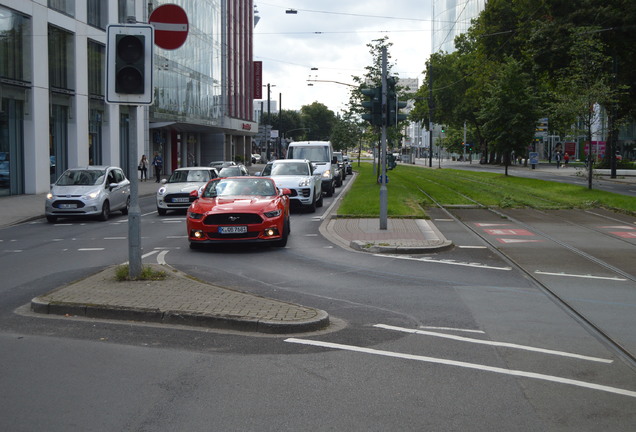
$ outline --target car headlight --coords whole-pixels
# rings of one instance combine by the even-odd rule
[[[162,195],[166,192],[166,188],[165,186],[161,186],[163,187],[160,187],[157,193],[158,195]]]
[[[89,199],[94,199],[98,197],[99,195],[99,191],[95,191],[88,193],[81,198],[88,200]]]
[[[46,199],[49,200],[53,199],[53,195],[50,191],[48,194],[47,192]]]
[[[307,177],[300,180],[298,186],[301,187],[306,187],[311,185],[311,178]]]
[[[188,212],[188,217],[195,220],[200,220],[203,216],[203,214],[199,213],[192,212]]]
[[[331,170],[327,170],[323,172],[322,177],[325,178],[330,178],[331,176]]]
[[[276,210],[267,212],[264,213],[265,216],[269,218],[273,218],[281,215],[282,211],[279,209]]]

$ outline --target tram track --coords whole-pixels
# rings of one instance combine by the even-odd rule
[[[451,219],[490,246],[492,250],[511,266],[518,270],[533,282],[550,299],[578,322],[600,341],[609,348],[634,369],[636,369],[636,353],[632,352],[600,325],[580,311],[576,306],[560,295],[548,285],[535,276],[533,272],[527,269],[513,257],[504,250],[493,243],[486,235],[470,224],[464,221],[454,213],[458,208],[440,203],[430,194],[418,187],[419,191],[432,203]],[[472,204],[471,207],[493,213],[500,219],[507,220],[519,226],[523,227],[577,255],[598,265],[613,273],[617,274],[626,279],[636,282],[636,276],[620,269],[551,235],[512,217],[493,207],[486,205],[447,186],[440,183],[429,180],[437,185],[455,193]],[[566,220],[575,226],[589,230],[617,240],[617,238],[609,236],[607,233]]]

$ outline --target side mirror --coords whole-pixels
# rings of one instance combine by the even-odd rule
[[[167,179],[162,179],[161,182],[161,184],[166,184],[167,183]]]
[[[262,176],[262,172],[258,171],[260,172],[257,172],[253,175],[256,176]]]
[[[332,162],[330,163],[334,164],[337,164],[338,162],[337,156],[333,156],[332,158]]]
[[[190,202],[192,202],[198,199],[199,198],[199,194],[200,190],[198,189],[194,189],[196,190],[191,191],[189,195],[190,199]]]
[[[292,193],[290,189],[288,188],[282,188],[281,191],[283,195],[290,196]]]

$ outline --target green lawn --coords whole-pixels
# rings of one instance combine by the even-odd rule
[[[498,174],[448,169],[433,169],[400,164],[396,169],[388,171],[388,217],[426,217],[425,208],[435,205],[422,191],[443,205],[476,205],[471,199],[489,207],[551,209],[584,208],[604,207],[636,215],[636,198],[574,185]],[[357,163],[353,166],[359,174],[337,211],[338,215],[345,217],[379,217],[379,196],[380,188],[372,163],[361,163],[358,168]]]

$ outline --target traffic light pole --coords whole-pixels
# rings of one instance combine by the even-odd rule
[[[129,111],[129,139],[128,160],[130,187],[131,187],[130,196],[131,201],[128,216],[128,236],[129,258],[129,278],[136,279],[140,277],[142,272],[141,253],[141,237],[140,222],[141,212],[138,197],[138,177],[136,167],[138,166],[137,143],[137,121],[138,105],[131,105]]]
[[[387,100],[387,52],[386,47],[382,47],[382,54],[382,124],[380,158],[381,173],[380,178],[380,230],[387,230],[388,205],[388,194],[387,183],[386,166],[387,136],[386,131],[388,119]]]

